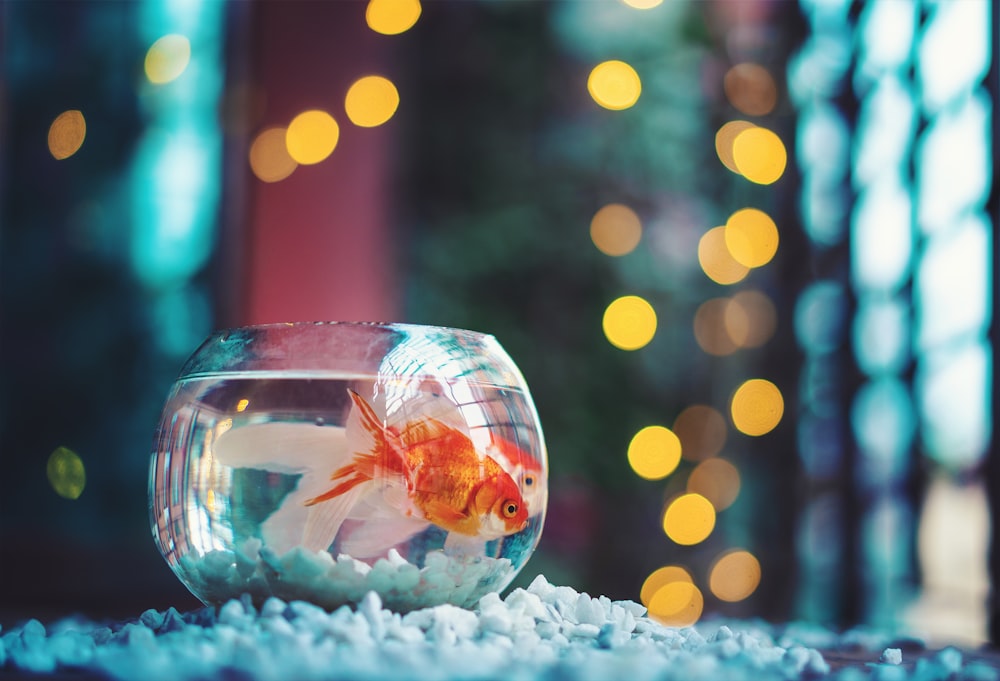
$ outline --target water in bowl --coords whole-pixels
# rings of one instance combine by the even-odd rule
[[[359,601],[369,589],[378,592],[387,605],[401,611],[443,603],[471,606],[486,592],[505,589],[535,548],[542,528],[546,499],[545,452],[530,398],[519,390],[465,381],[340,375],[251,372],[242,374],[203,375],[179,380],[168,398],[156,437],[150,472],[152,525],[156,541],[171,567],[192,592],[207,604],[218,604],[247,592],[259,604],[270,596],[311,601],[328,608]]]

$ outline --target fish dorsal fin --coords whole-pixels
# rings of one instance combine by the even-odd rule
[[[396,432],[387,429],[370,404],[354,390],[348,390],[353,404],[346,423],[346,437],[348,448],[354,455],[354,467],[367,478],[375,478],[381,475],[405,475],[406,463]]]
[[[287,474],[295,474],[316,470],[333,470],[349,460],[352,453],[347,450],[346,433],[344,428],[303,423],[273,422],[251,424],[233,427],[218,436],[212,446],[212,454],[217,462],[233,468],[252,468]]]

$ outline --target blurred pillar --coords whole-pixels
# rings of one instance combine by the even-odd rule
[[[363,75],[384,72],[393,36],[379,35],[367,27],[364,2],[307,2],[292,0],[285,2],[258,2],[249,6],[250,61],[247,67],[254,95],[247,100],[261,107],[256,126],[245,137],[247,143],[268,126],[287,126],[299,112],[318,108],[331,114],[339,125],[339,140],[331,156],[316,165],[301,165],[287,178],[270,184],[253,177],[244,152],[235,171],[244,173],[250,189],[242,203],[247,214],[236,227],[229,225],[228,233],[240,232],[242,271],[243,290],[231,296],[237,303],[232,322],[245,323],[327,320],[394,320],[398,315],[398,300],[390,224],[392,199],[388,180],[392,164],[393,120],[378,128],[357,128],[345,117],[343,101],[350,84]]]

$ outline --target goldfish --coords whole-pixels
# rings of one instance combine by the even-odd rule
[[[296,486],[261,526],[261,539],[280,555],[300,545],[311,551],[326,551],[339,535],[339,550],[355,557],[373,557],[435,524],[448,532],[445,545],[456,551],[481,551],[484,542],[517,533],[527,525],[528,519],[544,510],[545,483],[540,463],[513,443],[493,434],[474,441],[454,403],[428,392],[408,398],[405,411],[414,417],[383,423],[363,397],[349,389],[350,407],[346,427],[304,423],[276,422],[242,424],[218,433],[211,452],[216,462],[234,468],[250,468],[300,476]]]
[[[418,418],[399,427],[385,427],[377,417],[372,407],[352,389],[350,395],[353,405],[347,424],[348,440],[359,439],[352,461],[334,471],[329,480],[337,484],[325,492],[305,501],[306,507],[339,499],[363,486],[371,487],[382,492],[383,498],[405,516],[430,522],[449,532],[490,540],[519,532],[527,526],[528,507],[516,482],[493,457],[478,453],[468,435],[434,418]]]

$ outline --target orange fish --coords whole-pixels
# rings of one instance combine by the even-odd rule
[[[489,540],[516,533],[526,528],[529,511],[516,482],[494,458],[479,454],[466,434],[433,418],[423,418],[412,421],[400,428],[383,426],[370,405],[354,391],[349,392],[354,405],[347,424],[348,440],[360,439],[351,462],[335,470],[330,479],[338,483],[326,492],[305,501],[306,506],[356,497],[362,487],[379,489],[390,506],[396,507],[403,515],[428,521],[450,532]]]

